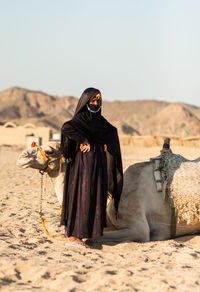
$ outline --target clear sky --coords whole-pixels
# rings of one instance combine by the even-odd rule
[[[0,0],[0,91],[12,86],[19,86],[61,96],[68,95],[79,96],[86,87],[93,86],[100,89],[107,100],[117,100],[154,99],[175,102],[184,102],[200,106],[200,0],[47,0]]]

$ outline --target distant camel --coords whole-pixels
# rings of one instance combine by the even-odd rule
[[[169,239],[171,235],[170,231],[171,221],[171,209],[169,205],[163,197],[162,193],[157,191],[154,176],[154,164],[152,160],[147,162],[137,163],[132,165],[127,168],[124,174],[124,186],[120,201],[118,213],[118,218],[116,219],[113,200],[108,200],[106,212],[107,214],[107,223],[108,227],[113,227],[114,231],[106,231],[103,236],[106,240],[117,241],[135,241],[146,242],[152,240],[162,240]],[[30,167],[36,169],[46,172],[49,176],[55,189],[56,194],[60,205],[62,205],[65,165],[60,163],[60,159],[61,155],[60,150],[60,144],[55,142],[48,142],[41,147],[49,161],[46,161],[36,147],[24,151],[18,156],[17,164],[19,167],[26,168]],[[176,232],[176,236],[178,236],[193,233],[200,231],[200,222],[196,222],[195,224],[189,224],[181,221],[177,223]]]

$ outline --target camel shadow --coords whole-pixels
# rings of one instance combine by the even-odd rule
[[[128,240],[124,241],[123,239],[120,241],[112,241],[99,238],[100,239],[89,239],[84,243],[86,243],[86,247],[93,249],[102,250],[103,248],[103,246],[107,246],[112,247],[122,243],[134,243],[134,241],[126,241]]]
[[[196,238],[199,242],[200,238],[199,239],[200,234],[200,231],[198,231],[192,234],[186,235],[182,235],[175,238],[174,237],[174,241],[176,241],[178,243],[183,243],[188,242],[194,239],[195,240]]]

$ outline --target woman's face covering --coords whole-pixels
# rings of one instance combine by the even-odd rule
[[[93,111],[98,111],[100,109],[101,105],[101,99],[100,97],[96,97],[96,96],[92,98],[89,102],[89,108]]]

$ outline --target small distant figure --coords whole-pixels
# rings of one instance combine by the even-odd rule
[[[102,98],[101,93],[98,89],[92,88],[87,88],[80,97],[74,116],[71,120],[64,123],[61,129],[61,151],[64,157],[65,162],[67,165],[66,170],[61,224],[65,226],[68,239],[67,245],[71,245],[82,244],[86,239],[98,237],[103,235],[103,229],[106,225],[106,206],[108,193],[112,195],[117,215],[118,207],[123,185],[123,171],[120,147],[117,129],[113,126],[101,115],[102,103]]]

